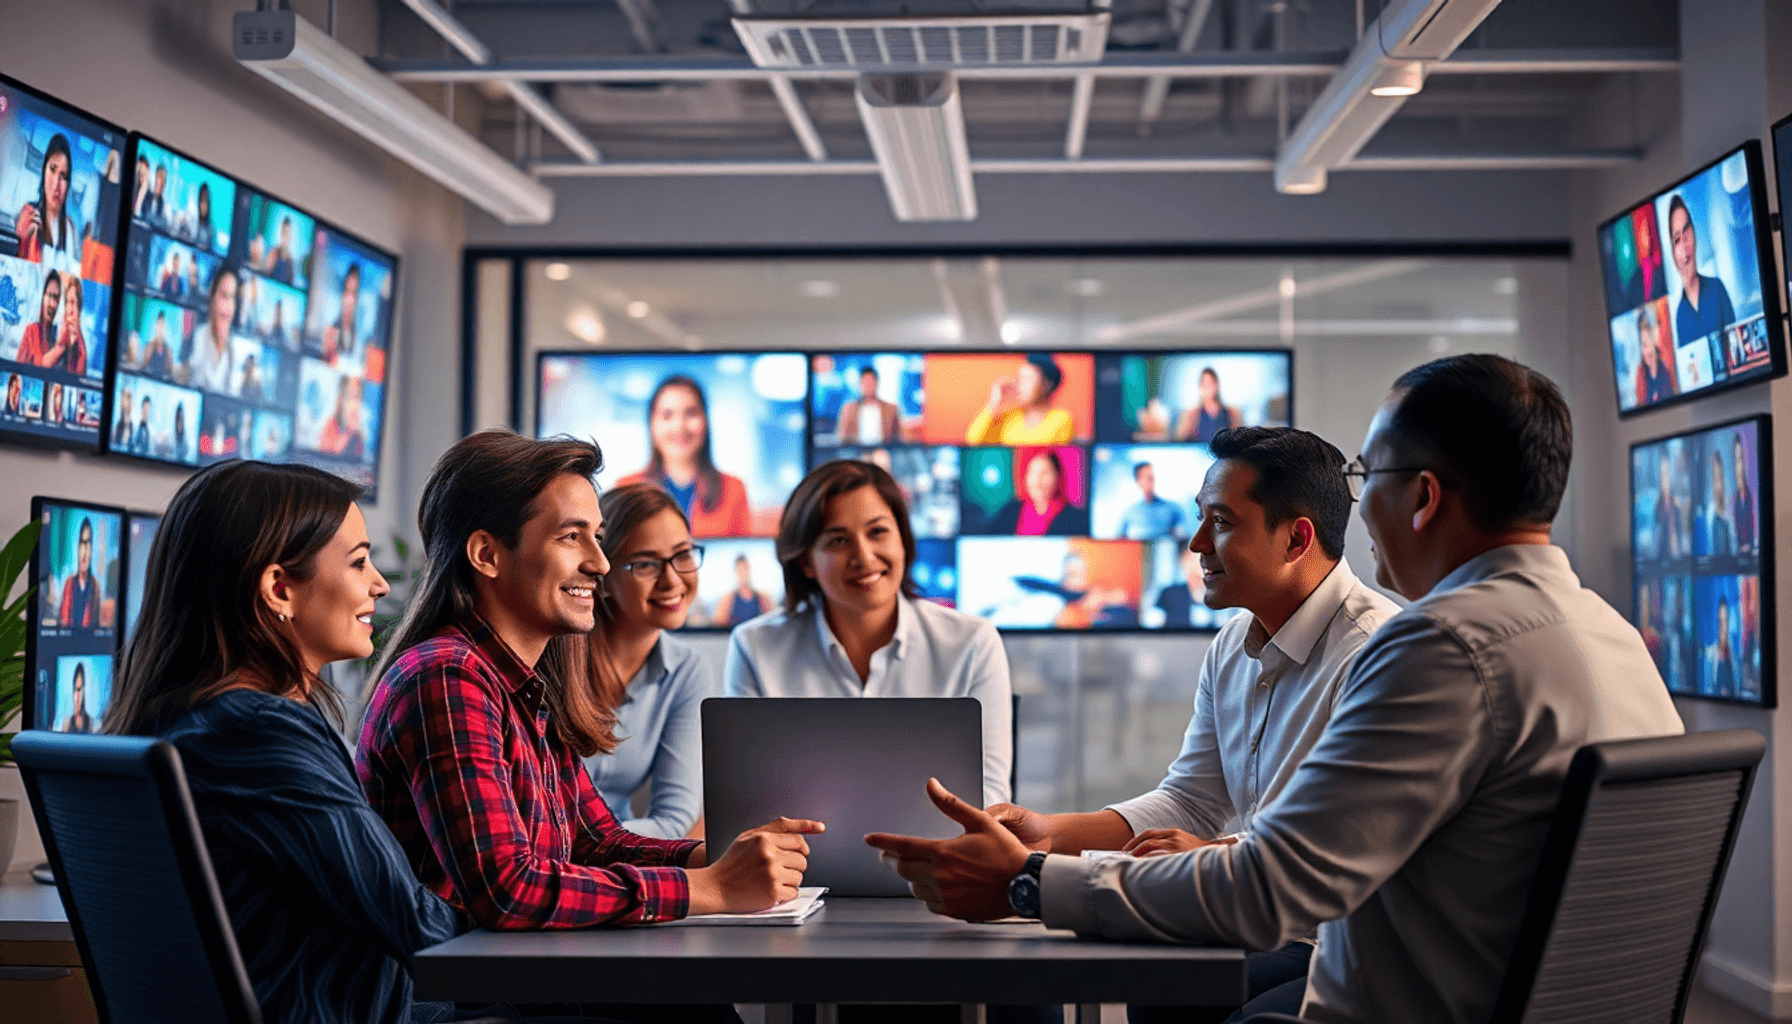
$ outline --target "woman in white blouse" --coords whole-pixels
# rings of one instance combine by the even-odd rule
[[[805,697],[975,697],[982,703],[985,804],[1010,800],[1009,775],[1012,761],[1011,692],[1006,652],[993,625],[917,597],[910,573],[917,551],[902,490],[886,470],[867,462],[844,460],[824,464],[799,483],[784,509],[776,548],[785,578],[785,607],[745,622],[733,631],[724,671],[724,689],[728,696]]]

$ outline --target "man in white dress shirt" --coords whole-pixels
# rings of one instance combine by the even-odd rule
[[[992,817],[930,784],[936,804],[967,828],[963,837],[941,841],[871,835],[931,909],[965,919],[989,919],[1029,910],[1048,925],[1111,938],[1271,948],[1319,927],[1301,1017],[1317,1024],[1479,1024],[1491,1016],[1570,759],[1587,743],[1681,733],[1684,729],[1639,633],[1598,596],[1582,586],[1548,532],[1566,485],[1572,445],[1569,411],[1553,382],[1498,355],[1468,355],[1435,361],[1403,375],[1374,418],[1351,476],[1361,483],[1359,507],[1375,546],[1378,582],[1414,600],[1361,650],[1320,738],[1276,800],[1261,809],[1242,838],[1168,856],[1087,864],[1075,857],[1036,855]]]
[[[1211,442],[1215,459],[1196,500],[1202,518],[1189,546],[1202,563],[1206,605],[1217,608],[1242,607],[1252,614],[1233,617],[1218,633],[1201,663],[1191,717],[1180,754],[1157,790],[1092,813],[1044,815],[1008,804],[988,809],[1034,850],[1062,854],[1124,849],[1142,857],[1193,849],[1228,833],[1248,831],[1257,811],[1277,797],[1325,727],[1354,657],[1380,625],[1398,612],[1398,606],[1357,579],[1342,556],[1352,502],[1341,451],[1315,434],[1290,428],[1247,427],[1222,431]],[[1252,954],[1248,964],[1250,1008],[1298,1010],[1312,944],[1302,935],[1273,952]],[[1134,1007],[1132,1021],[1199,1020],[1201,1014],[1185,1008]],[[1206,1015],[1217,1020],[1228,1015],[1223,1009]]]

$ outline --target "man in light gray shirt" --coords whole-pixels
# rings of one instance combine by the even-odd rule
[[[1030,910],[1050,925],[1106,937],[1270,948],[1320,926],[1302,1016],[1314,1022],[1482,1022],[1490,1017],[1573,752],[1588,743],[1680,733],[1684,729],[1640,637],[1611,607],[1582,586],[1548,532],[1566,484],[1572,437],[1567,405],[1547,378],[1499,356],[1472,355],[1439,360],[1406,373],[1375,416],[1352,475],[1363,484],[1359,509],[1375,545],[1378,581],[1415,601],[1374,636],[1359,655],[1320,739],[1275,801],[1263,808],[1240,841],[1170,856],[1086,864],[1074,857],[1038,857],[991,817],[933,785],[934,801],[968,830],[948,841],[871,836],[935,912],[979,920]]]
[[[1201,519],[1189,548],[1201,558],[1207,605],[1219,608],[1242,607],[1252,614],[1233,617],[1211,643],[1201,663],[1191,718],[1180,754],[1157,790],[1094,813],[1046,815],[1004,803],[987,810],[1035,850],[1074,855],[1085,849],[1129,851],[1146,857],[1195,848],[1228,832],[1248,830],[1258,810],[1274,800],[1323,731],[1354,657],[1380,625],[1399,611],[1395,604],[1358,580],[1342,557],[1352,501],[1339,449],[1314,434],[1290,428],[1249,427],[1222,431],[1211,442],[1215,459],[1197,498]],[[1252,954],[1249,997],[1292,983],[1292,1010],[1298,1008],[1312,946],[1301,936],[1274,953]],[[1189,1012],[1134,1007],[1134,1024]]]

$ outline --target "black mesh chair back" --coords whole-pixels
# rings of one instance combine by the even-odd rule
[[[1571,763],[1494,1016],[1498,1024],[1680,1024],[1707,932],[1764,743],[1760,733],[1740,729],[1590,745],[1579,750]]]
[[[19,734],[12,744],[102,1024],[181,1021],[185,1024],[261,1024],[261,1013],[239,953],[175,747],[150,738],[75,735],[33,730]]]

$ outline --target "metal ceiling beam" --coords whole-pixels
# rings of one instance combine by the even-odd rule
[[[499,81],[517,104],[558,139],[582,161],[592,165],[602,158],[597,146],[538,89],[523,79],[495,78],[487,81]],[[495,62],[495,55],[473,32],[434,0],[403,0],[404,4],[436,31],[468,60],[477,65],[489,66]]]
[[[875,161],[834,160],[813,162],[787,161],[651,161],[590,164],[540,163],[530,168],[538,177],[617,177],[873,175],[880,171]],[[1615,167],[1637,162],[1644,154],[1637,149],[1564,151],[1555,153],[1417,154],[1362,155],[1338,169],[1345,171],[1458,170],[1553,170]],[[1274,169],[1274,156],[1241,156],[1105,159],[972,159],[971,170],[978,174],[1260,172]]]
[[[1066,131],[1065,158],[1069,160],[1078,160],[1083,156],[1096,79],[1093,75],[1085,73],[1075,77],[1070,114]]]
[[[768,83],[793,132],[810,160],[818,163],[828,160],[827,151],[813,122],[795,88],[794,83],[790,77],[774,76],[769,78]],[[743,16],[752,14],[751,0],[730,0],[730,6],[735,14]]]
[[[841,69],[761,68],[742,58],[603,58],[514,58],[481,66],[438,60],[369,60],[372,65],[403,82],[474,82],[514,80],[540,82],[634,82],[796,79],[853,80],[859,72]],[[1056,79],[1089,74],[1099,78],[1329,77],[1343,66],[1345,53],[1329,50],[1304,52],[1111,53],[1094,65],[1043,65],[1035,67],[963,67],[954,70],[963,79]],[[1681,67],[1678,51],[1670,49],[1565,49],[1460,51],[1448,60],[1427,65],[1427,74],[1517,74],[1675,72]]]
[[[1152,124],[1160,117],[1172,81],[1168,76],[1156,75],[1146,80],[1141,103],[1139,133],[1143,135],[1148,133]],[[1177,40],[1177,52],[1188,53],[1193,51],[1212,6],[1212,0],[1192,0]]]
[[[661,53],[667,49],[661,37],[659,16],[654,0],[616,0],[616,4],[628,22],[637,45],[646,53]]]

